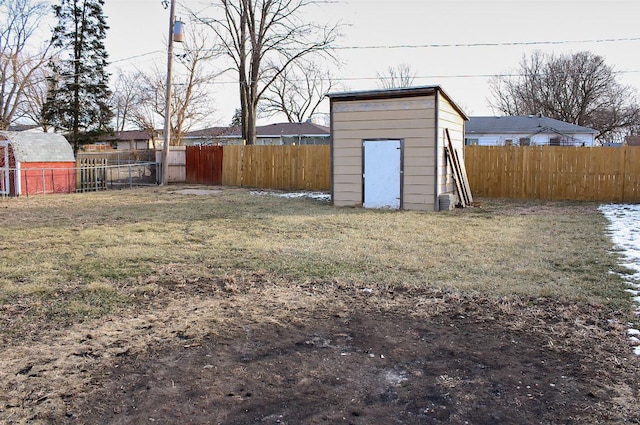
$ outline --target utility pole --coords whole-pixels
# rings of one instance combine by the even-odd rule
[[[171,135],[171,96],[172,76],[173,54],[174,33],[175,19],[175,0],[171,0],[170,5],[169,31],[167,61],[166,90],[164,133],[164,140],[162,154],[162,170],[161,175],[162,179],[160,184],[164,186],[168,184],[169,170],[168,158],[169,154]],[[167,1],[163,0],[162,4],[166,7]]]

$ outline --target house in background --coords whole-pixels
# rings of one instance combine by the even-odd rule
[[[624,144],[630,146],[640,146],[640,136],[636,135],[627,135],[624,140]]]
[[[37,124],[16,124],[10,126],[7,131],[18,132],[26,131],[33,132],[37,132],[41,133],[45,132],[42,126]]]
[[[261,126],[256,126],[256,145],[328,145],[330,138],[330,128],[310,122],[304,122],[302,123],[280,123]],[[187,133],[183,138],[182,145],[236,145],[243,144],[241,129],[238,127],[213,127]]]
[[[465,129],[465,145],[493,146],[538,146],[542,145],[561,146],[594,146],[598,131],[593,129],[576,125],[539,115],[531,115],[527,116],[504,116],[482,117],[470,117]]]
[[[117,131],[109,135],[101,136],[97,144],[89,145],[85,146],[86,150],[100,150],[99,146],[107,146],[114,149],[121,150],[127,150],[131,151],[136,150],[143,150],[152,149],[156,146],[162,146],[162,132],[155,130],[126,130],[124,131]]]
[[[242,144],[241,132],[238,127],[209,127],[204,129],[187,132],[182,139],[182,144],[188,146],[234,145],[238,144]]]

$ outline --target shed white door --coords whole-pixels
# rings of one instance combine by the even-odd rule
[[[400,209],[401,185],[401,144],[399,140],[375,140],[375,141],[363,141],[364,170],[363,174],[364,182],[364,199],[363,206],[366,208],[385,208]]]

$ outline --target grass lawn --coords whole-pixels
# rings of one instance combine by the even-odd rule
[[[620,271],[604,231],[605,220],[593,204],[527,202],[480,200],[479,207],[445,213],[397,212],[332,207],[328,203],[314,200],[251,195],[247,190],[227,189],[216,195],[205,196],[176,194],[175,187],[0,200],[0,308],[5,312],[21,312],[11,316],[13,326],[2,326],[4,339],[23,325],[69,324],[135,306],[141,295],[157,292],[158,282],[170,276],[183,281],[257,273],[313,283],[318,282],[373,289],[398,290],[427,287],[465,293],[479,293],[492,297],[518,296],[526,298],[549,297],[575,302],[597,303],[627,310],[629,300],[620,278],[610,271]]]
[[[631,321],[631,303],[619,273],[623,273],[605,231],[606,221],[594,203],[515,201],[480,199],[476,207],[439,213],[397,212],[334,207],[323,201],[251,194],[247,189],[224,188],[205,196],[180,194],[177,186],[0,200],[0,346],[4,351],[5,367],[23,368],[11,376],[22,376],[35,366],[19,363],[28,345],[47,344],[67,332],[84,345],[98,333],[121,332],[127,319],[146,314],[147,321],[180,322],[176,335],[204,336],[195,313],[187,319],[185,311],[192,306],[196,311],[213,290],[226,294],[226,301],[207,304],[208,323],[225,328],[224,309],[231,306],[237,314],[250,314],[252,322],[294,324],[321,307],[327,311],[337,308],[333,317],[342,317],[343,294],[370,294],[376,297],[375,309],[383,311],[411,299],[410,315],[430,317],[449,308],[435,299],[466,304],[484,300],[507,314],[513,309],[541,310],[545,302],[555,303],[554,312],[543,320],[575,322],[572,311],[598,311],[598,323]],[[8,406],[21,406],[32,413],[41,398],[15,394],[2,401]],[[546,324],[528,322],[525,318],[510,328],[545,327],[550,342],[559,331]],[[69,356],[100,357],[75,347]],[[249,306],[242,297],[253,290],[257,294]],[[151,334],[136,349],[138,353],[149,347]],[[590,319],[582,317],[580,329],[587,329]],[[130,343],[123,352],[129,355],[135,350]],[[170,316],[159,318],[161,309]]]

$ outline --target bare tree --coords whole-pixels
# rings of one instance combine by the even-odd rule
[[[255,128],[259,102],[267,90],[281,74],[294,63],[307,55],[318,52],[330,55],[330,46],[338,36],[338,25],[318,25],[303,21],[303,12],[310,7],[324,2],[312,0],[222,0],[214,6],[214,16],[204,18],[201,13],[193,14],[213,31],[220,48],[232,63],[232,69],[238,73],[238,77],[242,115],[242,134],[247,144],[253,144],[255,140]],[[278,71],[266,73],[269,64],[280,64]]]
[[[51,74],[50,70],[45,66],[41,66],[34,70],[31,83],[25,86],[24,95],[24,101],[21,103],[17,117],[27,119],[41,126],[46,133],[49,129],[48,123],[42,118],[42,108],[47,98],[47,82]]]
[[[4,20],[0,24],[0,129],[7,129],[17,118],[23,118],[28,110],[32,109],[27,103],[31,101],[29,97],[33,87],[42,83],[40,70],[48,62],[49,43],[30,52],[30,41],[49,10],[47,3],[29,0],[0,0],[0,16],[4,16]]]
[[[409,64],[400,64],[396,66],[389,66],[383,73],[377,73],[378,84],[380,88],[386,89],[412,87],[416,76],[415,70],[414,72]]]
[[[181,145],[183,134],[196,124],[205,124],[213,115],[212,96],[209,87],[220,73],[206,68],[211,59],[215,58],[217,53],[205,47],[205,36],[197,31],[194,26],[190,26],[190,31],[184,42],[184,53],[177,55],[173,81],[174,87],[172,91],[172,114],[170,118],[171,134],[171,145]],[[133,83],[132,92],[127,95],[126,117],[124,121],[142,129],[154,130],[158,123],[165,120],[166,74],[156,68],[148,72],[139,72],[135,76],[121,80]]]
[[[593,128],[599,131],[598,139],[602,141],[610,141],[625,134],[640,119],[640,110],[634,89],[616,82],[616,72],[604,63],[604,58],[587,51],[557,56],[537,52],[528,57],[523,57],[519,70],[507,76],[496,77],[490,83],[492,98],[489,103],[494,110],[507,115],[525,115],[538,114],[582,126]]]
[[[138,103],[138,99],[141,94],[138,85],[139,72],[128,72],[118,68],[115,74],[115,83],[112,91],[111,102],[115,123],[114,129],[117,131],[123,131],[131,120],[132,109]]]
[[[280,73],[266,90],[259,108],[260,113],[266,116],[271,116],[281,113],[287,117],[288,122],[304,122],[313,116],[329,91],[335,88],[336,84],[330,73],[317,63],[312,61],[302,61],[290,65]],[[281,69],[275,65],[274,70]]]
[[[151,137],[153,149],[157,147],[156,131],[164,117],[164,110],[161,115],[157,111],[162,109],[164,104],[164,87],[162,81],[162,76],[158,77],[159,72],[156,70],[151,73],[146,74],[139,71],[136,72],[130,80],[126,78],[122,81],[130,81],[134,82],[133,90],[130,107],[126,115],[125,125],[130,124],[134,127],[139,129],[148,131]]]

